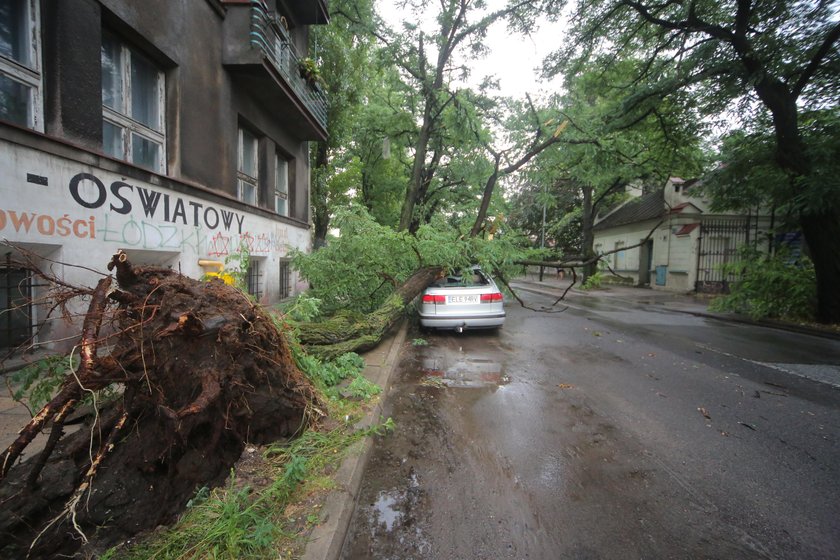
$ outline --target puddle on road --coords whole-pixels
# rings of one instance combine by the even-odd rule
[[[432,379],[434,384],[439,384],[449,387],[462,388],[496,386],[501,386],[510,383],[510,377],[505,373],[502,365],[496,361],[479,358],[463,358],[458,360],[449,367],[445,367],[443,356],[428,356],[421,359],[421,370],[426,377]]]
[[[378,496],[377,501],[373,504],[372,509],[376,523],[385,525],[385,530],[388,532],[392,531],[396,523],[400,521],[402,517],[402,513],[395,508],[399,502],[398,497],[389,492],[381,491]]]
[[[420,506],[422,492],[417,474],[411,472],[408,488],[404,490],[383,490],[378,493],[376,501],[367,508],[367,522],[371,541],[381,543],[392,539],[402,545],[410,543],[413,549],[422,554],[430,552],[431,548],[415,515]]]

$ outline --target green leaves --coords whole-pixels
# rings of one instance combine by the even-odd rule
[[[747,247],[742,250],[738,261],[722,266],[723,271],[735,279],[730,285],[731,292],[712,301],[710,308],[716,311],[726,311],[745,314],[755,319],[772,318],[794,320],[813,320],[816,300],[816,279],[813,265],[807,257],[794,260],[788,251],[782,250],[770,257]]]
[[[16,402],[25,402],[31,411],[40,410],[45,404],[51,400],[65,379],[70,370],[78,366],[78,358],[73,359],[69,356],[55,355],[38,360],[11,374],[11,379],[14,390],[12,397]]]
[[[449,268],[462,268],[476,263],[492,274],[499,273],[512,276],[520,269],[513,262],[521,259],[523,248],[528,241],[500,228],[493,241],[467,236],[468,224],[461,227],[447,223],[441,216],[434,217],[431,223],[420,227],[415,236],[378,224],[365,209],[357,205],[351,205],[337,213],[334,224],[339,227],[339,237],[331,238],[326,246],[310,254],[298,253],[293,254],[293,265],[311,285],[308,295],[321,301],[322,315],[330,315],[340,310],[344,312],[368,313],[379,307],[393,292],[395,287],[401,284],[417,269],[423,266],[440,265]]]

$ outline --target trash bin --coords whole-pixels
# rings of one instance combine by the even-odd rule
[[[667,265],[657,265],[655,271],[656,269],[656,279],[655,281],[657,286],[662,286],[666,285],[667,271]]]

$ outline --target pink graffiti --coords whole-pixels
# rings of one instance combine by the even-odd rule
[[[208,254],[210,256],[225,256],[229,255],[229,247],[231,238],[218,231],[211,239]]]

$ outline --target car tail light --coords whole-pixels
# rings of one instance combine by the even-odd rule
[[[422,297],[422,303],[445,304],[445,299],[446,299],[444,295],[440,295],[424,294]]]
[[[483,294],[481,296],[481,303],[487,303],[502,302],[503,300],[503,295],[499,292],[495,292],[497,293]]]

